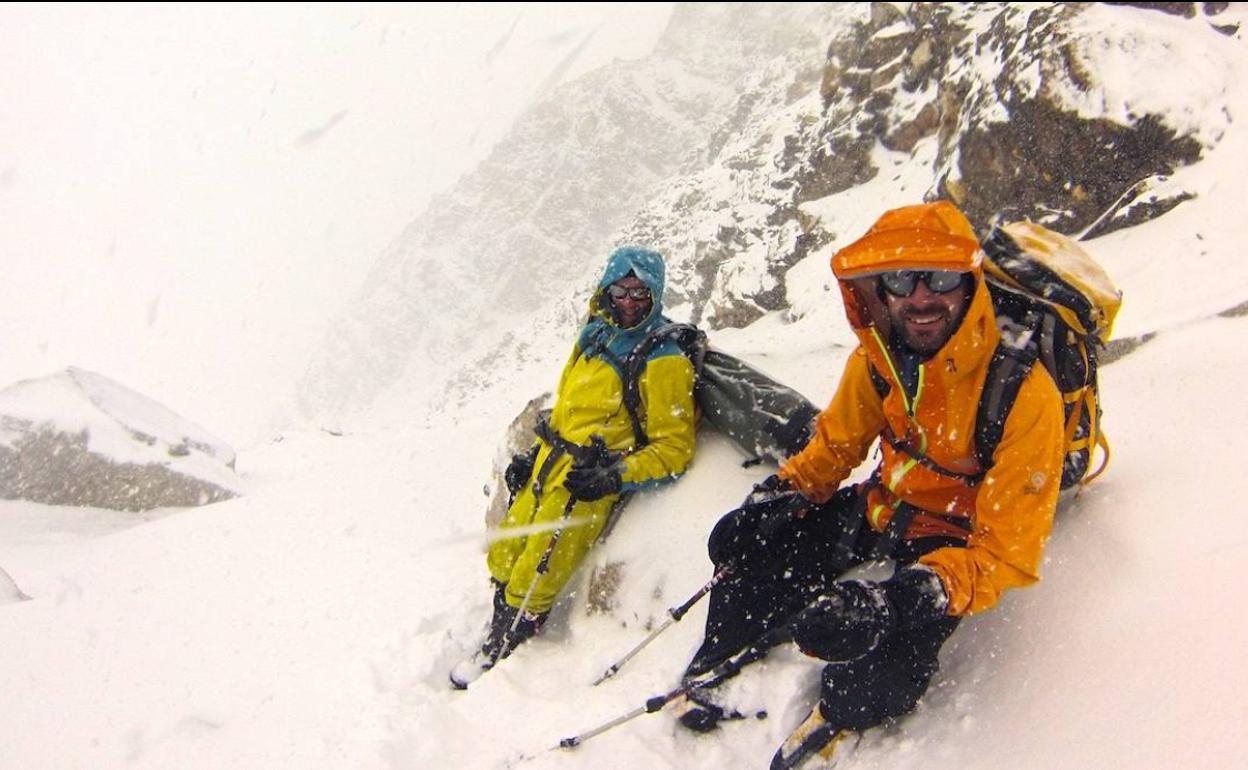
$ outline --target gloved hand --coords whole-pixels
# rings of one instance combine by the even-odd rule
[[[611,452],[602,438],[595,434],[591,439],[589,448],[577,457],[564,482],[565,488],[577,499],[587,501],[597,500],[609,495],[619,493],[622,487],[621,455]]]
[[[587,501],[597,500],[610,495],[620,493],[622,486],[621,470],[617,464],[610,465],[594,465],[588,466],[574,465],[567,475],[564,484],[565,488],[577,499]]]
[[[714,564],[719,565],[742,557],[767,560],[768,544],[787,527],[789,521],[795,516],[800,517],[812,504],[793,488],[787,480],[773,474],[754,486],[740,507],[728,513],[717,523],[708,539],[708,554]]]
[[[538,450],[536,443],[527,453],[514,455],[504,473],[504,481],[509,493],[513,496],[519,492],[532,476]]]
[[[852,660],[870,652],[890,633],[908,630],[944,617],[948,599],[939,577],[927,567],[913,566],[901,570],[885,582],[851,581],[836,583],[807,607],[789,626],[791,636],[800,649],[809,655],[830,661]]]
[[[777,474],[773,474],[754,486],[743,502],[743,507],[760,505],[789,499],[799,494],[788,480],[781,477]]]

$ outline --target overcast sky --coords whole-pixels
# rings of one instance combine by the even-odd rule
[[[74,364],[97,369],[226,432],[244,433],[274,420],[310,350],[377,255],[435,194],[478,163],[559,67],[564,81],[618,58],[638,58],[654,47],[671,5],[430,4],[418,6],[334,5],[3,6],[0,12],[0,224],[0,330],[6,342],[0,361],[0,386]],[[216,398],[230,387],[254,392],[254,398]]]

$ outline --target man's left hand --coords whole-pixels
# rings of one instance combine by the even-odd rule
[[[606,465],[574,466],[568,473],[564,483],[565,488],[577,499],[587,501],[594,501],[620,492],[622,488],[622,478],[618,464]]]

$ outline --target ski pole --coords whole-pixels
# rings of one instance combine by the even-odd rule
[[[641,706],[604,724],[575,736],[561,739],[556,748],[571,749],[596,736],[645,713],[653,713],[677,698],[698,689],[713,687],[740,671],[744,666],[764,656],[771,647],[785,640],[789,627],[816,610],[815,602],[791,614],[779,625],[759,636],[757,640],[741,651],[698,677],[687,680],[678,687],[666,693],[651,697]]]
[[[729,564],[724,566],[700,589],[682,605],[668,610],[670,618],[655,629],[639,644],[605,671],[591,686],[596,686],[614,675],[633,657],[675,622],[680,621],[690,608],[732,572],[733,566]],[[769,537],[773,535],[806,503],[799,495],[794,495],[792,499],[760,504],[766,506],[782,501],[782,506],[770,517],[764,516],[759,529],[760,534]]]
[[[561,739],[556,748],[571,749],[600,734],[631,720],[640,715],[660,710],[670,702],[697,689],[713,686],[734,674],[747,664],[760,657],[770,644],[763,646],[763,641],[772,634],[766,634],[758,643],[730,658],[698,679],[692,679],[665,693],[654,696],[646,700],[644,704],[627,713],[578,735]]]
[[[614,675],[632,658],[675,622],[679,622],[690,609],[717,585],[732,572],[732,565],[725,565],[704,585],[685,602],[681,605],[667,610],[669,618],[651,632],[648,636],[625,655],[607,669],[600,677],[593,682],[591,686],[596,686]]]

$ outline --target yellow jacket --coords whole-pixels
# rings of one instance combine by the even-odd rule
[[[944,468],[971,476],[981,471],[974,447],[976,416],[988,366],[1000,336],[981,266],[982,255],[970,224],[954,206],[944,201],[888,211],[864,237],[836,253],[832,262],[859,345],[851,355],[831,404],[817,418],[815,438],[779,470],[811,501],[825,502],[866,455],[886,427]],[[867,523],[881,532],[902,500],[920,509],[905,535],[909,538],[937,535],[965,538],[965,547],[943,547],[919,559],[940,576],[949,598],[949,614],[966,615],[992,607],[1005,590],[1037,582],[1044,544],[1050,532],[1060,483],[1063,454],[1063,408],[1059,391],[1042,365],[1032,367],[1007,418],[991,467],[978,483],[939,473],[881,440],[880,482],[868,494]],[[878,273],[901,269],[942,269],[972,272],[976,285],[963,321],[947,343],[920,366],[917,394],[910,400],[901,384],[894,363],[887,312],[877,292]],[[889,387],[883,398],[872,382],[872,369]]]

